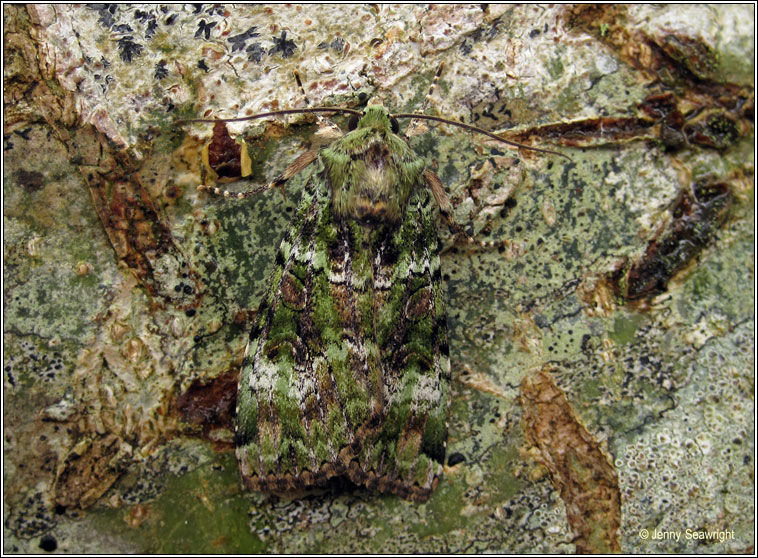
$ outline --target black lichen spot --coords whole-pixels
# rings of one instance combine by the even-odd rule
[[[254,43],[246,48],[246,52],[248,53],[248,60],[256,63],[260,63],[265,53],[265,51],[262,46],[258,43]]]
[[[132,27],[127,24],[120,24],[112,26],[112,30],[113,32],[122,33],[132,33],[133,31]]]
[[[157,21],[153,18],[146,24],[145,35],[146,39],[151,39],[155,35],[157,31]]]
[[[49,552],[55,551],[57,548],[57,540],[51,535],[47,534],[42,537],[40,541],[39,547],[43,550]]]
[[[157,25],[156,16],[152,13],[144,11],[138,9],[134,12],[134,16],[135,20],[139,21],[145,25],[145,32],[144,34],[147,39],[151,39],[155,34],[157,30]]]
[[[212,16],[215,15],[224,16],[225,9],[223,6],[219,5],[212,5],[206,12],[207,14]]]
[[[283,58],[286,58],[292,56],[297,48],[296,44],[291,40],[287,39],[287,32],[283,30],[281,33],[280,37],[272,37],[275,46],[269,50],[268,54],[272,55],[277,53],[281,53]]]
[[[330,42],[326,41],[319,43],[318,48],[321,49],[326,49],[330,48],[336,52],[341,53],[344,49],[345,44],[345,40],[341,37],[337,37]]]
[[[261,332],[261,327],[257,324],[255,324],[251,330],[249,334],[249,340],[253,340],[258,338]]]
[[[113,80],[114,79],[112,75],[106,75],[105,78],[105,83],[100,85],[103,92],[107,92],[108,86]]]
[[[162,60],[156,64],[154,74],[154,78],[158,80],[163,79],[168,76],[168,71],[166,65],[166,60]]]
[[[19,136],[28,141],[29,139],[28,135],[31,130],[31,128],[26,128],[22,130],[14,130],[14,134]]]
[[[450,466],[454,466],[458,464],[466,461],[465,456],[461,453],[457,452],[452,454],[448,457],[448,465]]]
[[[211,39],[210,38],[210,33],[212,28],[216,26],[217,22],[206,22],[203,18],[198,24],[198,28],[195,33],[194,38],[200,38],[203,34],[205,38],[207,40]]]
[[[260,36],[260,34],[256,32],[257,28],[256,26],[252,26],[246,31],[238,35],[232,36],[228,40],[232,45],[232,52],[245,50],[245,42],[249,39]]]
[[[137,9],[134,13],[134,18],[137,20],[143,22],[141,23],[146,23],[152,17],[154,17],[150,13]]]
[[[92,4],[87,6],[91,10],[97,11],[99,16],[98,21],[103,27],[109,29],[114,25],[115,21],[113,17],[118,10],[118,6],[115,4]]]
[[[143,46],[134,42],[132,36],[126,36],[118,40],[118,45],[120,52],[120,58],[127,63],[131,63],[134,57],[142,54]]]
[[[197,66],[198,68],[203,70],[206,72],[210,71],[210,70],[206,63],[204,59],[202,59],[198,62]]]

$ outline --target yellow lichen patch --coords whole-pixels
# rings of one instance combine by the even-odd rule
[[[521,400],[524,410],[524,428],[527,441],[538,450],[531,453],[548,471],[565,504],[569,523],[576,537],[575,543],[577,552],[586,553],[619,552],[618,531],[621,519],[620,496],[617,473],[597,441],[580,422],[568,401],[546,370],[542,370],[525,378],[521,386]]]

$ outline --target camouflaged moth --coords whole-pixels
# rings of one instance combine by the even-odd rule
[[[295,109],[230,120],[245,120],[283,114],[332,112],[352,114],[350,131],[319,151],[306,151],[269,185],[238,194],[209,187],[200,187],[230,197],[245,197],[282,184],[307,166],[313,166],[293,221],[280,246],[275,266],[250,335],[238,383],[236,449],[240,472],[246,485],[254,490],[281,492],[327,484],[331,478],[344,477],[356,484],[417,501],[426,501],[441,477],[446,447],[450,370],[435,208],[449,219],[450,204],[440,181],[398,132],[397,117],[438,120],[477,131],[511,144],[489,132],[437,117],[413,114],[391,115],[383,106],[370,104],[362,111],[340,108]],[[215,138],[225,132],[216,124]]]

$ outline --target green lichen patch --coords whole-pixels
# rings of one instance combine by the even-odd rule
[[[163,485],[159,496],[142,500],[138,503],[124,503],[120,509],[103,510],[90,520],[100,529],[117,531],[121,539],[127,541],[142,553],[166,553],[253,554],[265,551],[266,546],[259,538],[249,532],[245,523],[237,520],[247,513],[251,505],[240,493],[233,455],[229,453],[216,456],[205,454],[204,463],[188,472],[184,471],[178,476],[169,474],[161,481]]]

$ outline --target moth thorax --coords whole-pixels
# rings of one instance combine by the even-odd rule
[[[382,164],[367,166],[353,193],[352,217],[364,225],[375,225],[396,223],[400,220],[400,212],[397,204],[398,200],[393,197],[395,182],[395,173]]]
[[[398,180],[401,174],[385,141],[373,140],[353,154],[349,172],[350,179],[343,184],[344,197],[339,196],[344,204],[337,210],[343,217],[355,220],[362,225],[372,227],[397,224],[402,220],[402,209],[407,199],[407,194],[400,185]]]

